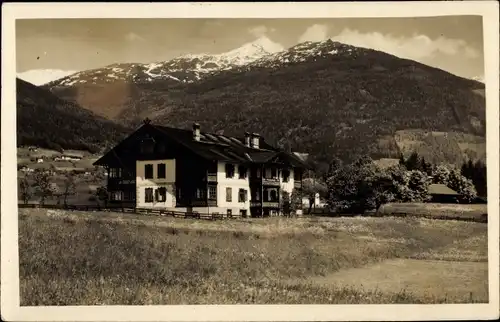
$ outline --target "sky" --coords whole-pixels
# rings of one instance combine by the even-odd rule
[[[440,68],[462,77],[484,77],[484,66],[482,16],[444,16],[419,18],[351,18],[309,19],[164,19],[37,19],[16,21],[16,67],[18,73],[34,70],[45,69],[78,71],[102,67],[110,64],[127,62],[144,63],[167,60],[184,54],[219,53],[231,50],[260,37],[265,36],[287,48],[303,41],[319,41],[331,39],[357,46],[371,48]]]

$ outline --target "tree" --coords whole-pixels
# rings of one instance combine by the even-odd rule
[[[463,203],[469,203],[473,201],[477,196],[477,192],[472,181],[472,180],[465,178],[458,170],[454,170],[450,172],[448,180],[448,186],[459,193],[459,201]]]
[[[405,165],[408,170],[418,170],[420,166],[420,160],[419,156],[417,152],[413,152],[405,162]]]
[[[299,190],[294,188],[291,193],[290,196],[290,209],[292,213],[296,213],[297,210],[302,209],[302,201],[301,194]]]
[[[448,185],[448,182],[450,174],[452,170],[449,166],[443,165],[439,165],[435,167],[434,168],[432,172],[433,182],[433,183],[437,183],[441,184]]]
[[[50,174],[46,171],[42,170],[38,170],[34,172],[34,186],[36,193],[40,198],[40,204],[43,205],[45,204],[45,200],[49,197],[51,197],[54,193],[54,189],[51,184],[50,179]]]
[[[392,193],[394,197],[394,201],[403,202],[411,202],[413,195],[411,190],[409,187],[410,176],[410,172],[406,170],[405,166],[399,164],[388,168],[386,171],[390,176],[392,180]]]
[[[402,167],[406,168],[406,160],[403,154],[401,152],[399,159],[399,165],[404,166]]]
[[[351,212],[363,212],[372,206],[372,201],[373,189],[372,182],[376,172],[377,167],[369,157],[361,156],[353,162],[338,169],[333,174],[327,181],[328,193],[327,203],[330,209],[339,210],[347,210]]]
[[[281,189],[280,192],[281,196],[280,197],[280,211],[282,215],[289,216],[291,211],[290,202],[290,193],[289,193],[286,191]]]
[[[426,162],[425,158],[422,157],[420,160],[420,165],[418,170],[419,170],[427,174],[427,175],[431,175],[432,173],[432,165],[430,163]]]
[[[487,192],[487,183],[486,166],[483,162],[479,160],[474,163],[472,160],[469,160],[463,164],[461,168],[461,174],[466,178],[472,180],[473,183],[478,195],[486,196]]]
[[[420,202],[429,200],[429,187],[430,183],[429,176],[425,173],[418,170],[414,170],[409,172],[409,179],[408,186],[411,192],[411,201],[416,202]]]
[[[315,197],[317,193],[321,195],[327,192],[327,187],[316,179],[310,178],[308,178],[302,181],[302,195],[303,197],[307,197],[309,201],[309,206],[308,213],[310,213],[312,209],[314,203]]]
[[[109,199],[109,195],[106,187],[105,186],[101,186],[96,189],[95,195],[97,203],[99,204],[100,201],[104,202],[104,207],[107,207],[107,203]]]
[[[74,177],[70,175],[66,175],[63,185],[62,194],[64,202],[64,205],[66,208],[67,204],[67,200],[68,196],[77,194],[76,193],[76,186],[75,182]]]
[[[33,195],[33,193],[32,188],[30,184],[28,175],[26,175],[18,180],[20,180],[20,181],[19,185],[21,198],[23,200],[24,204],[28,204],[29,201]]]
[[[370,182],[370,186],[371,190],[368,199],[368,205],[376,210],[376,213],[378,213],[381,206],[387,203],[391,202],[395,200],[394,187],[394,182],[390,173],[381,169],[377,169],[377,171],[372,178],[367,178]]]

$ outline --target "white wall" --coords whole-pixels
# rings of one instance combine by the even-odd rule
[[[136,203],[137,207],[148,208],[167,208],[175,207],[176,202],[175,199],[175,165],[176,167],[175,159],[167,159],[165,160],[137,161],[136,164]],[[166,187],[166,201],[160,202],[155,199],[153,203],[145,203],[145,188],[153,188],[153,196],[155,197],[154,191],[160,187]],[[165,178],[158,179],[157,166],[160,162],[166,164],[166,174]],[[153,164],[153,179],[145,179],[145,164]]]
[[[280,182],[280,185],[282,190],[287,192],[291,194],[294,188],[294,172],[292,168],[289,169],[290,173],[288,182],[284,182],[283,180],[283,176],[281,173],[279,178]]]
[[[239,179],[238,164],[234,164],[235,168],[235,173],[233,178],[226,178],[226,174],[225,167],[226,163],[222,162],[218,162],[217,169],[217,180],[218,184],[217,197],[217,204],[219,208],[246,209],[249,216],[250,210],[250,203],[251,195],[249,183],[249,177],[250,173],[247,168],[247,177],[244,179]],[[247,201],[243,203],[244,202],[238,202],[239,193],[239,189],[247,189]],[[231,186],[232,190],[232,201],[227,203],[226,198],[226,188]]]

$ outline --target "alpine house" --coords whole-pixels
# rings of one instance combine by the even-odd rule
[[[143,209],[160,209],[183,212],[215,213],[257,217],[279,215],[284,192],[291,194],[295,191],[301,198],[302,176],[307,166],[297,154],[273,147],[257,134],[247,132],[242,139],[222,135],[200,132],[200,124],[194,123],[192,130],[174,128],[151,124],[150,120],[145,120],[143,125],[113,148],[93,164],[105,167],[108,173],[107,186],[111,202],[116,202]]]

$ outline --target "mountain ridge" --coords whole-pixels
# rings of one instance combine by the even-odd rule
[[[485,118],[484,83],[457,76],[443,70],[379,51],[327,40],[320,42],[305,42],[281,51],[270,53],[244,64],[217,71],[192,82],[182,82],[170,79],[116,82],[112,85],[102,85],[102,93],[95,87],[48,87],[56,94],[75,101],[86,107],[110,110],[101,114],[122,123],[134,126],[147,116],[161,124],[179,127],[189,127],[193,121],[200,122],[206,130],[235,132],[245,129],[260,133],[282,145],[287,144],[318,156],[323,162],[337,154],[346,158],[361,154],[370,154],[377,157],[399,157],[401,144],[395,137],[397,131],[412,131],[461,133],[484,138]],[[455,147],[480,143],[451,134],[454,140],[451,156],[440,157],[463,159],[475,155]],[[422,140],[431,142],[428,155],[440,155],[436,149],[447,145],[442,138],[436,139],[431,135]],[[190,66],[200,63],[192,60]],[[480,150],[476,155],[484,154]]]

